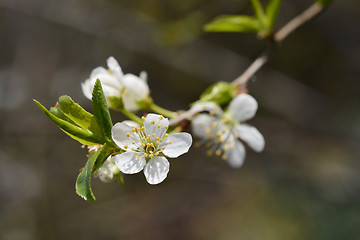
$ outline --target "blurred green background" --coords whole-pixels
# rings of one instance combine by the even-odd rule
[[[144,69],[148,72],[152,96],[158,104],[173,110],[186,109],[208,85],[220,80],[230,81],[237,77],[264,48],[267,43],[257,40],[253,34],[204,33],[201,27],[216,16],[222,14],[252,14],[251,5],[249,0],[62,0],[0,0],[0,240],[122,239],[133,240],[149,239],[246,240],[339,240],[360,240],[360,177],[359,173],[360,145],[360,6],[359,0],[337,1],[323,14],[294,33],[280,45],[268,64],[249,84],[250,93],[260,102],[257,116],[249,122],[262,132],[266,140],[265,152],[258,154],[248,150],[244,166],[239,169],[232,169],[220,159],[206,157],[204,148],[192,148],[189,154],[171,161],[171,170],[166,180],[159,185],[149,186],[142,174],[126,175],[124,185],[103,183],[93,178],[93,189],[98,199],[97,203],[87,203],[75,194],[74,186],[79,170],[86,162],[86,151],[57,128],[32,102],[33,97],[48,107],[53,106],[60,95],[66,94],[91,111],[91,103],[83,96],[80,85],[96,66],[106,66],[106,59],[111,55],[117,59],[125,72],[137,74]],[[292,0],[283,2],[276,28],[281,26],[312,4],[311,0]],[[112,117],[115,122],[125,119],[121,114],[112,111]]]

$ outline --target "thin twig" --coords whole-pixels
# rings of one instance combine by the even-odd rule
[[[305,23],[312,19],[324,10],[324,6],[318,3],[315,3],[302,13],[293,19],[284,26],[277,32],[274,34],[272,43],[243,73],[232,82],[233,85],[242,86],[246,85],[246,84],[255,74],[261,67],[267,63],[272,52],[274,45],[281,42],[290,34]]]
[[[232,82],[232,84],[240,87],[242,86],[246,86],[247,82],[267,63],[273,51],[275,45],[281,42],[290,34],[305,23],[312,19],[322,12],[325,8],[324,6],[318,3],[315,3],[307,9],[289,22],[278,31],[274,34],[270,45],[243,73]],[[170,125],[176,125],[183,121],[190,119],[197,113],[193,111],[189,110],[179,114],[177,117],[170,120]]]

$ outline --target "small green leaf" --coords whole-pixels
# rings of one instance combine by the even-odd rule
[[[212,21],[209,23],[205,25],[205,31],[212,32],[256,32],[260,31],[261,27],[260,21],[253,17],[242,15],[224,15],[216,18]]]
[[[267,19],[262,6],[259,0],[251,0],[255,13],[256,16],[259,21],[264,25],[265,25]]]
[[[77,140],[81,139],[87,142],[97,144],[101,144],[104,142],[102,138],[102,137],[99,136],[93,133],[88,130],[82,128],[77,125],[75,125],[71,122],[69,122],[61,118],[47,110],[44,106],[39,103],[38,101],[34,100],[34,101],[38,106],[45,114],[48,118],[49,118],[65,132],[71,136],[77,137],[74,139]],[[53,112],[57,110],[52,110]]]
[[[112,141],[111,132],[112,127],[113,125],[111,119],[110,113],[107,104],[106,99],[104,95],[100,80],[98,78],[95,83],[92,95],[92,100],[94,115],[101,129],[102,134],[106,137],[108,141]]]
[[[281,0],[270,0],[266,8],[266,14],[268,27],[271,32],[275,21],[281,4]]]
[[[101,132],[95,117],[90,113],[83,109],[80,105],[76,103],[68,96],[61,96],[59,99],[58,104],[59,102],[59,107],[65,116],[67,117],[77,124],[77,125],[94,133],[101,136]]]
[[[230,102],[236,94],[236,87],[227,82],[219,82],[212,85],[205,90],[201,95],[199,100],[192,104],[193,105],[202,102],[214,102],[219,105],[224,105]]]
[[[117,147],[111,147],[111,144],[106,144],[100,149],[102,150],[98,157],[97,158],[92,170],[92,173],[96,172],[103,164],[110,155],[111,154],[116,152],[117,153],[122,152],[122,150],[116,146]]]
[[[78,195],[88,201],[94,201],[96,200],[91,188],[91,176],[94,171],[94,166],[96,162],[102,162],[102,163],[110,156],[111,152],[111,150],[107,147],[106,143],[103,147],[92,155],[91,156],[86,163],[83,169],[78,176],[75,184],[76,192]]]
[[[322,5],[326,7],[326,6],[330,5],[333,1],[334,0],[317,0],[315,1]]]

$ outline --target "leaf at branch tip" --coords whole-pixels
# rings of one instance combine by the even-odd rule
[[[92,103],[93,107],[94,115],[100,127],[102,134],[106,137],[108,141],[111,141],[112,137],[111,136],[112,123],[110,113],[107,104],[106,99],[104,95],[100,80],[98,78],[95,83],[92,95]]]
[[[270,0],[266,8],[266,12],[267,22],[270,32],[271,31],[275,22],[279,9],[281,4],[281,0]]]
[[[255,13],[256,16],[259,21],[264,25],[265,25],[265,24],[267,20],[267,19],[262,6],[259,0],[251,0]]]
[[[205,31],[212,32],[256,32],[260,31],[261,27],[260,21],[253,17],[242,15],[224,15],[216,18],[205,26]]]
[[[72,121],[67,121],[67,117],[61,117],[61,113],[57,110],[55,110],[57,107],[51,110],[52,112],[49,111],[41,104],[38,101],[34,100],[38,107],[43,111],[45,115],[57,125],[65,132],[76,140],[79,141],[80,139],[84,141],[89,143],[93,143],[92,145],[103,143],[103,139],[99,136],[93,133],[88,130],[82,128],[77,125]],[[81,141],[80,142],[83,144]]]
[[[59,107],[65,116],[67,117],[77,124],[77,125],[94,133],[101,136],[101,132],[95,117],[90,113],[83,109],[80,105],[76,103],[68,96],[61,96],[58,101]]]

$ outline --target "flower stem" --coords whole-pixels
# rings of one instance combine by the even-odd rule
[[[142,120],[137,116],[134,113],[130,112],[124,108],[124,109],[119,110],[130,119],[136,122],[141,125],[143,124]]]
[[[151,104],[150,104],[149,108],[153,111],[162,115],[169,118],[174,118],[178,115],[176,113],[169,110],[163,108],[159,106],[154,103],[153,103]]]

